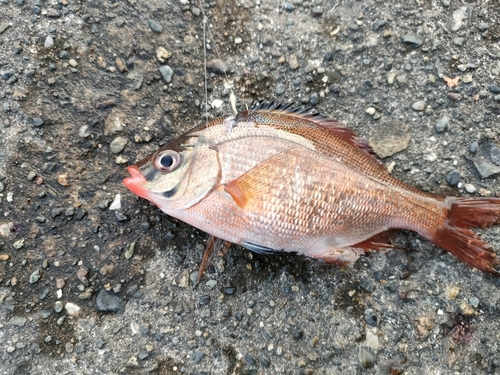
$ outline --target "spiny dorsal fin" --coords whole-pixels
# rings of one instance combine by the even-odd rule
[[[345,142],[354,146],[369,156],[378,161],[372,149],[367,141],[361,138],[352,130],[343,126],[338,122],[327,117],[315,111],[310,108],[297,106],[293,103],[285,103],[273,101],[269,102],[264,101],[262,102],[255,102],[251,107],[249,111],[262,111],[277,114],[281,114],[305,120],[310,121],[328,131]]]

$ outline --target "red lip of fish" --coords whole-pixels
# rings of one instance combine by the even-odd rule
[[[144,188],[144,184],[146,180],[136,165],[133,165],[126,168],[131,177],[128,177],[123,180],[124,185],[131,191],[135,194],[143,198],[148,199],[149,195],[150,195],[148,191]]]
[[[369,146],[352,131],[321,115],[275,103],[263,103],[230,117],[215,119],[194,129],[128,169],[131,176],[123,182],[134,194],[151,201],[166,213],[219,238],[261,253],[294,252],[335,264],[353,263],[363,252],[394,247],[386,235],[396,229],[412,230],[479,270],[500,276],[500,263],[492,247],[481,240],[471,228],[485,228],[500,224],[500,198],[482,197],[449,197],[420,191],[395,178],[371,155]]]

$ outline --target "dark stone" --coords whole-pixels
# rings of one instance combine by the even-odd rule
[[[310,100],[310,104],[313,106],[317,105],[319,101],[319,97],[317,93],[312,93],[314,94],[311,94]]]
[[[375,31],[379,30],[379,29],[387,24],[386,20],[382,19],[377,19],[372,25],[372,30]]]
[[[312,15],[314,18],[318,18],[322,16],[323,14],[323,9],[321,7],[317,6],[313,8]]]
[[[87,214],[87,210],[85,210],[85,208],[80,207],[76,212],[76,214],[75,219],[79,221],[83,219]]]
[[[99,311],[108,312],[122,313],[124,309],[124,303],[121,298],[117,295],[113,293],[109,292],[104,289],[101,289],[98,294],[96,300],[96,304]]]
[[[64,50],[60,52],[59,57],[62,59],[66,60],[70,59],[70,53]]]
[[[362,278],[361,280],[360,278],[359,286],[366,291],[370,293],[372,293],[375,289],[376,287],[376,283],[372,280],[368,278]]]
[[[192,357],[193,362],[197,363],[201,362],[205,355],[204,353],[198,350],[194,350]]]
[[[385,288],[390,292],[394,293],[395,292],[399,289],[399,281],[395,280],[390,280],[385,284]]]
[[[39,126],[43,125],[43,120],[40,118],[33,118],[33,124],[35,127],[39,127]]]
[[[376,314],[373,310],[369,309],[367,309],[365,313],[365,321],[368,325],[372,327],[376,327],[378,322],[378,318]]]
[[[260,362],[264,368],[269,368],[271,364],[271,360],[269,356],[265,353],[263,353],[260,358]]]
[[[460,174],[458,171],[454,170],[450,172],[449,172],[446,177],[445,179],[448,184],[448,185],[453,187],[458,185],[460,178]]]
[[[138,358],[141,360],[144,360],[148,358],[149,357],[149,353],[147,351],[143,349],[144,350],[140,350],[138,354]]]
[[[14,72],[12,71],[5,71],[4,73],[3,71],[1,75],[3,80],[6,81],[14,75]]]
[[[329,91],[330,93],[334,93],[336,94],[340,93],[341,89],[340,91],[340,85],[338,84],[334,84],[330,86]]]
[[[500,87],[498,85],[494,84],[490,85],[490,91],[495,94],[500,94]]]
[[[490,151],[490,157],[492,162],[497,165],[500,166],[500,148],[496,146],[493,146]]]
[[[295,329],[293,331],[293,339],[298,340],[300,340],[303,336],[304,335],[303,331],[302,331]]]
[[[423,43],[423,39],[421,36],[414,34],[406,34],[401,37],[401,41],[404,43],[411,45],[416,48],[421,46]]]
[[[163,31],[163,27],[153,20],[151,19],[149,19],[148,22],[149,25],[152,30],[153,31],[157,33],[161,33]]]
[[[214,59],[207,62],[207,71],[215,74],[224,75],[225,73],[228,69],[226,64],[220,59]]]
[[[244,357],[246,362],[253,366],[255,365],[255,359],[251,353],[246,353]]]
[[[210,302],[210,296],[206,295],[199,297],[199,305],[202,306],[208,305]]]

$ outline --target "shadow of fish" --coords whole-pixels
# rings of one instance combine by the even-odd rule
[[[130,176],[123,181],[132,192],[154,203],[164,212],[223,240],[241,245],[258,253],[294,252],[335,264],[350,264],[364,252],[392,247],[387,234],[394,229],[406,229],[416,232],[479,270],[499,275],[497,258],[491,246],[484,242],[469,228],[484,228],[500,223],[500,198],[447,197],[423,192],[393,177],[373,156],[367,143],[357,137],[354,132],[323,116],[301,109],[294,109],[287,105],[262,103],[230,117],[216,119],[199,126],[128,168]]]

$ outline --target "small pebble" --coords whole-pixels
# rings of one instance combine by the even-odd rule
[[[371,309],[367,309],[365,312],[365,321],[369,326],[373,327],[377,327],[378,319],[378,318],[375,312]]]
[[[453,187],[458,185],[460,178],[460,173],[457,171],[455,170],[448,173],[445,179],[448,184],[448,185]]]
[[[417,111],[423,111],[425,109],[426,103],[423,101],[417,101],[412,104],[412,108]]]
[[[285,88],[284,84],[280,83],[276,86],[275,93],[278,95],[280,95],[284,93],[285,92]]]
[[[151,19],[149,19],[148,21],[149,27],[150,25],[151,30],[157,33],[161,33],[163,31],[163,27],[160,25],[155,21]]]
[[[479,147],[479,145],[477,141],[473,141],[471,144],[469,149],[471,153],[476,153]]]
[[[41,277],[41,272],[38,268],[37,270],[33,272],[30,276],[29,280],[30,284],[33,284],[37,282]]]
[[[449,119],[446,115],[439,119],[435,125],[435,130],[437,133],[441,133],[449,129]]]
[[[66,310],[69,315],[74,315],[78,314],[81,309],[77,304],[71,302],[67,302],[65,305],[65,308]]]
[[[291,3],[285,3],[284,8],[285,10],[290,12],[294,10],[295,8],[293,4]]]
[[[20,239],[20,240],[15,241],[13,244],[14,249],[18,250],[22,248],[24,245],[25,240],[24,239]]]
[[[54,306],[54,310],[58,313],[60,313],[63,309],[63,305],[61,301],[56,301]]]
[[[33,126],[38,127],[40,127],[44,123],[42,119],[40,118],[33,118]]]
[[[126,259],[130,259],[134,254],[134,253],[136,242],[132,242],[129,246],[127,250],[125,251],[124,256]]]
[[[206,286],[210,289],[212,289],[217,285],[217,281],[215,280],[210,280],[206,282]]]
[[[315,93],[311,94],[311,95],[309,103],[313,106],[317,105],[319,101],[319,97],[317,93]]]
[[[123,151],[126,146],[128,143],[128,139],[124,137],[116,137],[111,143],[110,145],[110,149],[113,154],[117,154]]]
[[[481,22],[478,27],[478,28],[481,32],[485,31],[489,28],[489,24],[485,23],[486,22]]]
[[[60,52],[59,57],[64,60],[69,60],[71,55],[70,54],[68,51],[64,50]]]
[[[260,362],[264,368],[269,368],[271,364],[271,359],[266,353],[262,353],[261,357],[260,358]]]
[[[163,81],[168,84],[169,83],[171,82],[173,74],[173,70],[168,65],[164,65],[159,68]]]
[[[495,84],[491,84],[490,87],[490,91],[495,94],[500,94],[500,86],[499,86]]]
[[[366,369],[371,368],[375,364],[376,358],[375,354],[373,353],[371,349],[370,349],[366,347],[362,346],[359,348],[358,357],[359,363],[362,368]]]
[[[124,308],[124,304],[122,300],[119,296],[105,290],[106,289],[101,289],[98,294],[96,300],[96,304],[99,311],[114,312],[121,312]]]
[[[172,56],[171,52],[170,52],[163,47],[161,46],[157,48],[156,53],[156,57],[159,62],[163,63],[167,60]]]
[[[228,69],[227,65],[220,59],[214,59],[207,62],[207,71],[215,74],[224,75]]]
[[[368,114],[372,116],[376,113],[376,109],[372,107],[368,107],[365,112]]]
[[[421,46],[423,43],[423,38],[418,35],[414,34],[406,34],[401,37],[402,42],[407,44],[411,45],[416,48]]]
[[[74,349],[74,344],[70,343],[68,343],[65,345],[65,349],[67,353],[72,353]]]
[[[9,319],[8,324],[17,326],[21,327],[25,325],[27,321],[27,318],[20,316],[13,316]]]
[[[490,150],[490,158],[493,163],[499,166],[500,166],[500,148],[496,146],[493,146]]]
[[[299,64],[297,56],[292,54],[288,58],[289,69],[294,70],[298,69],[300,65]]]
[[[319,6],[317,6],[313,8],[312,15],[314,18],[318,18],[322,16],[323,14],[323,9]]]
[[[474,185],[470,184],[464,184],[464,187],[467,192],[471,194],[475,193],[476,191],[476,187]]]
[[[57,180],[58,183],[62,186],[66,187],[70,186],[69,182],[68,181],[68,175],[66,174],[60,174],[62,175],[58,175]]]
[[[197,363],[201,362],[205,355],[204,353],[198,350],[194,350],[192,357],[193,362]]]

